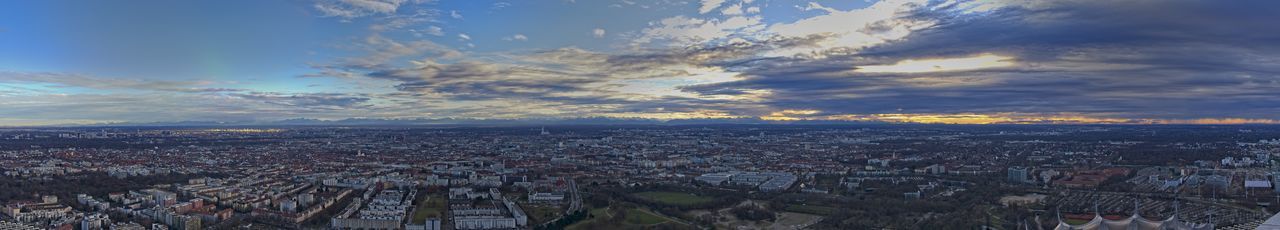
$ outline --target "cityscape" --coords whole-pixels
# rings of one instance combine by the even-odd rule
[[[1090,229],[1102,226],[1141,229],[1259,229],[1280,207],[1280,157],[1280,126],[1183,126],[1043,125],[984,126],[944,125],[634,125],[630,126],[512,126],[336,127],[314,126],[270,127],[145,127],[19,128],[0,130],[0,164],[4,170],[5,227],[19,229],[671,229]]]
[[[995,230],[1280,230],[1280,1],[1268,0],[185,0],[0,0],[0,230]]]

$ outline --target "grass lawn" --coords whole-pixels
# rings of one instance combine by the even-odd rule
[[[659,216],[654,215],[639,209],[631,209],[627,211],[625,223],[629,224],[640,225],[651,225],[663,223],[668,221],[667,219]]]
[[[712,198],[695,195],[694,194],[674,192],[664,192],[653,191],[649,192],[634,193],[636,195],[646,199],[670,205],[693,205],[712,201]]]
[[[536,205],[527,204],[527,203],[525,204],[521,204],[523,211],[527,214],[530,219],[530,223],[534,223],[541,224],[551,220],[557,218],[562,215],[562,210],[556,206]]]
[[[589,211],[592,216],[599,217],[606,217],[606,219],[609,215],[608,212],[608,208],[594,208]]]
[[[821,215],[829,215],[837,210],[832,207],[823,206],[803,205],[790,205],[785,208],[786,212],[787,211],[812,214]]]
[[[419,202],[415,209],[412,220],[412,223],[424,223],[427,218],[443,218],[442,213],[445,209],[446,198],[436,195],[428,195],[423,199],[427,199],[426,202]]]
[[[637,227],[651,227],[655,225],[685,225],[685,224],[654,214],[639,208],[634,208],[626,210],[626,217],[619,226],[608,226],[609,229],[637,229]],[[596,221],[606,221],[610,216],[609,208],[594,208],[589,211],[595,217],[574,224],[566,227],[565,230],[585,230],[590,223]],[[603,226],[594,226],[598,228]]]
[[[583,225],[584,226],[591,222],[595,221],[598,219],[605,219],[609,218],[608,209],[606,208],[594,208],[589,211],[593,218],[587,219],[574,224],[570,225],[565,228],[567,230],[577,230],[584,229]]]

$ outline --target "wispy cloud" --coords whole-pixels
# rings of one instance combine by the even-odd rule
[[[379,14],[384,15],[394,14],[400,6],[406,2],[406,0],[322,0],[314,3],[313,7],[325,16],[332,17],[339,17],[349,19]]]
[[[516,34],[506,37],[504,37],[503,40],[510,41],[527,41],[528,39],[528,37],[522,34]]]
[[[180,81],[148,80],[128,78],[113,78],[99,77],[68,73],[0,71],[0,83],[22,83],[47,84],[53,87],[75,87],[105,90],[136,90],[182,92],[229,92],[242,91],[242,89],[210,87],[215,82],[205,81]]]

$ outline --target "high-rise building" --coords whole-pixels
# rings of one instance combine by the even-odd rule
[[[1015,166],[1008,169],[1008,176],[1007,180],[1011,183],[1015,183],[1019,184],[1026,183],[1030,170],[1025,167]]]

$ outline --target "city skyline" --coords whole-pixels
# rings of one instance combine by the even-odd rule
[[[1280,124],[1280,32],[1280,3],[1269,1],[790,1],[764,0],[616,1],[302,0],[297,1],[125,2],[20,1],[0,2],[0,126],[173,122],[270,122],[293,119],[446,120],[505,121],[599,119],[638,120],[700,120],[786,123],[817,121],[971,124],[1031,123],[1036,124]]]

